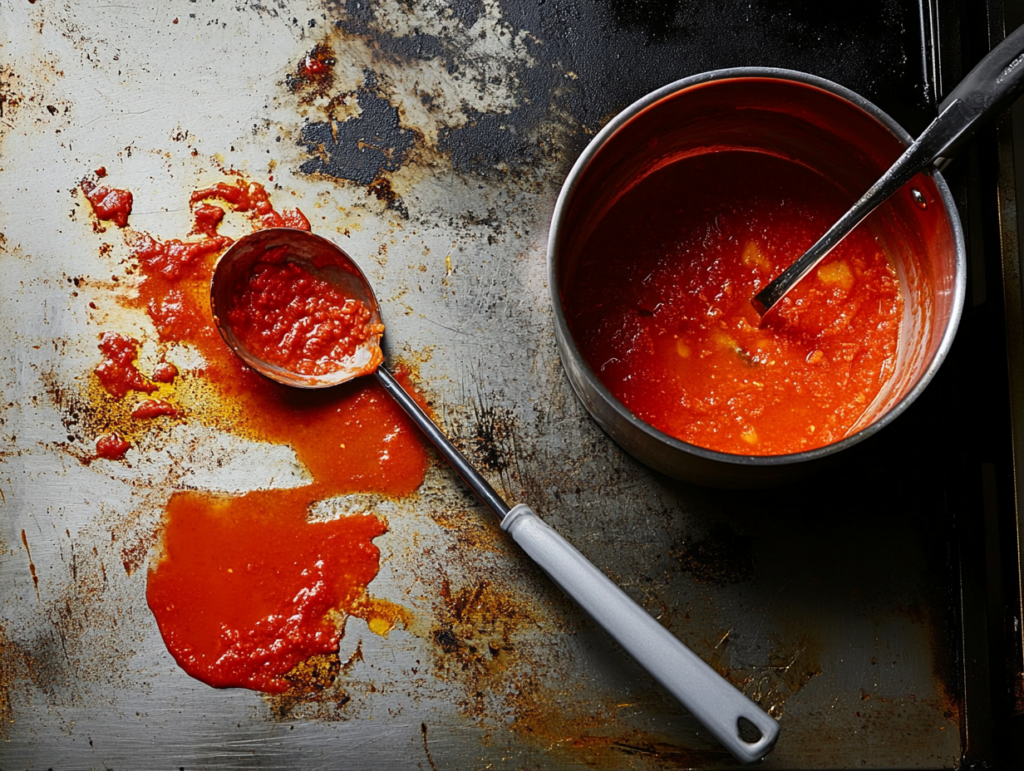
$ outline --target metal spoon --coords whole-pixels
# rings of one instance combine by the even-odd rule
[[[469,462],[383,365],[372,370],[376,379],[414,421],[464,481],[499,518],[501,526],[539,566],[739,760],[748,763],[762,759],[775,744],[780,730],[776,722],[671,634],[523,503],[510,507]],[[232,327],[228,312],[238,280],[247,277],[253,266],[268,250],[285,247],[288,260],[339,287],[344,293],[365,303],[373,320],[379,321],[379,306],[369,282],[348,255],[330,241],[303,231],[276,227],[255,232],[236,241],[219,259],[211,281],[211,299],[216,325],[230,348],[256,371],[282,384],[306,388],[321,388],[336,385],[370,371],[365,362],[380,361],[379,335],[366,341],[356,355],[359,359],[326,376],[312,376],[294,372],[263,360],[248,349]]]
[[[917,174],[933,165],[940,170],[960,150],[983,122],[999,114],[1013,102],[1024,88],[1024,26],[1017,29],[991,51],[944,100],[939,107],[939,115],[876,183],[805,253],[756,295],[751,302],[760,315],[764,316],[832,250],[863,219]]]

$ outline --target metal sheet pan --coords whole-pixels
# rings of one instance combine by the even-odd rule
[[[293,452],[187,423],[141,437],[126,463],[84,462],[103,420],[87,393],[101,331],[134,334],[150,361],[160,353],[147,317],[116,302],[133,281],[121,232],[96,232],[77,182],[99,166],[136,197],[130,227],[163,238],[189,230],[188,194],[234,170],[268,186],[277,205],[300,206],[320,234],[337,239],[371,277],[384,308],[389,357],[410,364],[444,427],[510,498],[527,501],[677,635],[781,721],[783,736],[767,767],[957,767],[966,749],[957,530],[939,469],[968,474],[944,462],[948,384],[939,383],[895,425],[808,485],[764,494],[726,493],[673,483],[639,466],[615,447],[578,405],[556,359],[544,269],[546,224],[561,180],[590,135],[631,100],[678,77],[721,66],[759,64],[807,70],[861,91],[915,131],[926,118],[937,91],[928,7],[884,1],[825,14],[812,3],[759,2],[718,8],[644,2],[222,2],[174,2],[160,5],[0,3],[0,319],[6,344],[0,352],[0,587],[0,765],[4,768],[427,767],[720,767],[730,758],[521,557],[445,467],[435,463],[418,494],[404,499],[340,501],[340,508],[368,505],[390,522],[372,595],[407,608],[410,621],[382,637],[353,617],[346,622],[339,678],[315,697],[269,697],[242,690],[216,691],[184,675],[167,652],[145,601],[146,568],[158,553],[162,508],[175,489],[242,491],[264,485],[269,469],[281,486],[302,483]],[[300,62],[319,51],[335,59],[330,79],[302,79]],[[187,367],[189,351],[172,352]]]

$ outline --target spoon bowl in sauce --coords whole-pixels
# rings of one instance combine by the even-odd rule
[[[873,211],[919,173],[933,166],[943,168],[983,124],[991,120],[1012,104],[1024,90],[1024,67],[1020,67],[1024,44],[1024,26],[1020,26],[995,47],[939,105],[938,115],[885,173],[805,252],[751,299],[753,306],[762,317],[773,309],[798,283],[811,273],[850,232]]]
[[[380,343],[384,330],[376,297],[364,274],[345,252],[329,241],[301,230],[275,227],[244,236],[224,252],[215,268],[210,286],[214,320],[227,345],[257,372],[281,384],[303,388],[326,388],[371,373],[417,425],[470,488],[499,517],[501,526],[568,596],[572,598],[742,763],[763,759],[778,739],[778,724],[675,637],[523,503],[510,507],[384,366]]]

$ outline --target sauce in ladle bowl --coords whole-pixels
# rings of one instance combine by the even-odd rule
[[[330,387],[375,371],[384,359],[379,345],[384,329],[374,291],[356,264],[334,243],[304,231],[287,228],[271,228],[255,232],[232,245],[218,261],[211,285],[211,301],[216,325],[230,347],[253,369],[278,382],[304,388]]]

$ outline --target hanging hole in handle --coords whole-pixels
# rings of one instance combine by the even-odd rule
[[[745,717],[740,716],[737,722],[737,726],[739,737],[742,741],[748,744],[755,744],[763,738],[763,734],[757,726]]]

